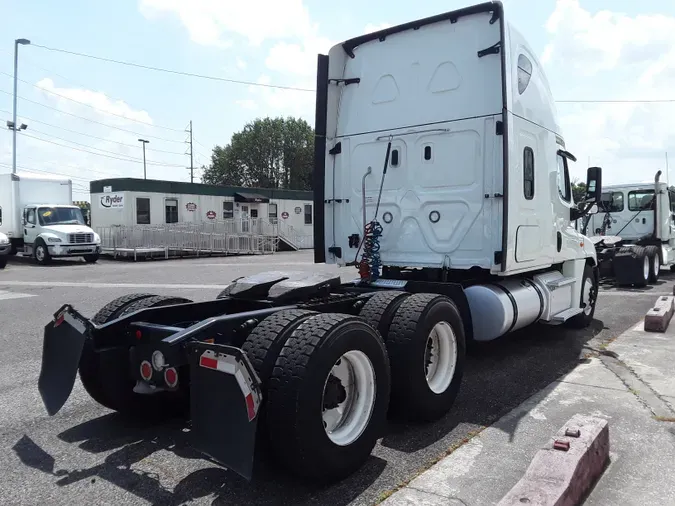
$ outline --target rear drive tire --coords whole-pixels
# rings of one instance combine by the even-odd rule
[[[51,261],[51,257],[49,253],[48,248],[46,244],[43,239],[39,238],[35,241],[33,252],[33,256],[37,263],[41,265],[48,265]]]
[[[263,400],[267,399],[269,381],[272,375],[276,362],[283,347],[293,332],[302,322],[319,313],[314,311],[295,309],[291,309],[272,314],[260,322],[249,335],[242,345],[242,349],[246,354],[260,381]],[[256,446],[262,445],[265,451],[269,446],[267,411],[267,405],[264,401],[260,408],[258,416],[258,425],[257,429],[259,440]]]
[[[641,246],[635,246],[627,247],[625,246],[620,248],[613,259],[616,284],[623,286],[632,285],[638,287],[643,287],[648,285],[649,281],[650,263],[645,248]]]
[[[268,427],[271,444],[277,459],[296,475],[325,483],[338,481],[357,471],[366,461],[385,427],[390,388],[389,364],[384,343],[376,331],[359,317],[339,314],[318,314],[306,320],[293,332],[282,349],[269,382],[267,407],[269,419],[275,422]]]
[[[415,294],[405,300],[397,311],[389,330],[387,345],[391,364],[392,380],[391,404],[394,412],[409,419],[423,421],[437,420],[450,410],[458,393],[463,373],[466,349],[464,327],[458,308],[452,300],[445,296],[433,294]]]
[[[593,320],[596,307],[599,284],[598,283],[597,269],[586,263],[583,274],[580,301],[580,306],[583,312],[571,318],[566,322],[569,327],[580,329],[585,328],[589,326]]]
[[[386,291],[384,292],[378,292],[369,299],[360,311],[360,315],[363,319],[377,330],[386,342],[391,323],[397,310],[406,298],[410,296],[410,293],[397,291]]]
[[[661,262],[660,257],[660,252],[658,247],[653,245],[645,246],[646,255],[648,256],[650,264],[649,275],[649,283],[656,283],[659,278]]]
[[[184,414],[189,407],[189,384],[181,382],[177,392],[161,392],[150,395],[136,394],[133,390],[136,380],[129,366],[129,347],[122,347],[106,350],[105,354],[94,351],[92,340],[86,340],[80,361],[79,370],[80,378],[85,389],[94,400],[105,407],[129,416],[142,417],[164,417]],[[181,303],[192,302],[188,299],[173,297],[157,296],[146,294],[132,294],[114,300],[99,311],[92,320],[99,325],[142,309]],[[179,368],[179,377],[184,376],[183,371]],[[125,338],[121,335],[120,340]]]

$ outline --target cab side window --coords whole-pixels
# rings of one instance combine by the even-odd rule
[[[570,182],[566,158],[559,154],[557,156],[557,174],[558,190],[561,197],[565,202],[571,202],[571,195]]]

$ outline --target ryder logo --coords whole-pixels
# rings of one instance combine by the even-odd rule
[[[106,209],[115,208],[119,209],[124,207],[124,194],[114,194],[110,193],[101,196],[99,201],[100,207]]]

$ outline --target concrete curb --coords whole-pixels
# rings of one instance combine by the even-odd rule
[[[499,502],[497,506],[521,506],[525,504],[532,506],[574,506],[579,504],[603,472],[609,457],[609,427],[606,420],[577,414],[568,421],[549,442],[547,446],[538,451],[523,477]]]
[[[675,297],[671,296],[660,296],[657,300],[653,307],[649,309],[645,316],[644,323],[644,330],[654,332],[665,332],[673,316],[675,309]]]

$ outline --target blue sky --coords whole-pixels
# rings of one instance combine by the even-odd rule
[[[27,38],[37,44],[160,67],[248,81],[314,88],[315,53],[327,50],[330,45],[374,27],[395,24],[461,7],[467,1],[429,0],[414,3],[385,1],[251,0],[242,3],[225,0],[121,0],[115,2],[34,0],[30,1],[0,0],[0,34],[0,119],[10,119],[12,84],[12,55],[14,38]],[[299,115],[313,123],[313,93],[265,89],[154,72],[53,52],[33,46],[20,47],[19,96],[55,109],[19,99],[19,117],[30,126],[19,139],[18,166],[28,169],[76,176],[77,198],[86,198],[87,180],[124,175],[142,177],[140,137],[148,138],[148,177],[188,181],[185,128],[192,119],[195,138],[195,164],[207,163],[214,144],[223,144],[248,121],[258,116]],[[505,0],[507,14],[544,60],[555,97],[562,100],[675,98],[675,3],[662,0],[535,0]],[[675,161],[674,104],[559,104],[558,108],[568,145],[579,157],[575,175],[583,177],[588,160],[605,168],[605,182],[645,180],[662,167],[666,149]],[[0,133],[0,172],[6,172],[11,161],[11,134],[7,129]],[[137,161],[118,160],[69,148],[84,150]],[[35,86],[72,98],[68,101]]]

